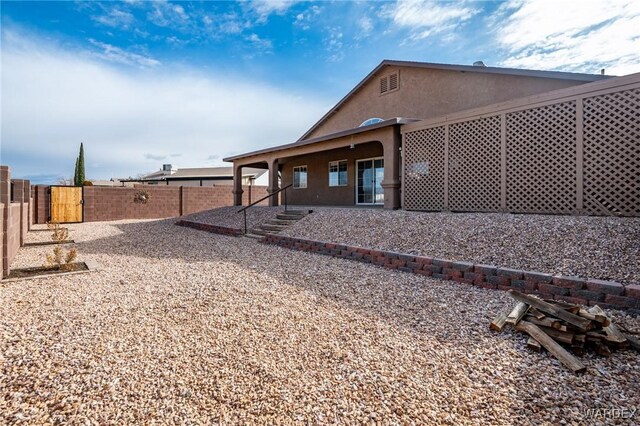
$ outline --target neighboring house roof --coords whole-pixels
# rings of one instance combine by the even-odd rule
[[[175,180],[198,179],[225,179],[223,178],[233,179],[233,167],[211,167],[207,168],[184,168],[176,169],[172,172],[164,171],[161,170],[141,177],[140,180]],[[242,177],[257,178],[266,172],[266,169],[248,168],[242,168]]]
[[[224,158],[223,161],[230,162],[239,159],[267,153],[279,151],[317,143],[338,138],[357,134],[385,127],[401,124],[405,124],[419,121],[419,119],[397,117],[372,124],[371,125],[361,126],[326,135],[321,136],[314,138],[287,144],[277,146]]]
[[[588,82],[595,81],[612,77],[599,74],[593,74],[575,73],[555,71],[546,71],[482,66],[473,66],[419,62],[388,60],[384,60],[372,71],[345,96],[317,122],[300,137],[297,142],[303,141],[310,135],[323,123],[332,115],[338,111],[341,107],[345,103],[382,69],[389,66],[423,68],[457,71],[523,76],[544,78],[561,79]]]

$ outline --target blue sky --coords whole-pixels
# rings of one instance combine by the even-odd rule
[[[222,157],[294,141],[383,59],[391,59],[466,64],[482,59],[486,65],[596,73],[604,67],[609,75],[640,72],[640,1],[515,1],[501,2],[369,1],[301,2],[277,0],[237,2],[118,1],[106,2],[2,2],[2,142],[0,162],[11,166],[13,175],[46,184],[71,175],[79,143],[84,141],[89,179],[133,176],[155,170],[167,162],[184,168],[222,165]]]

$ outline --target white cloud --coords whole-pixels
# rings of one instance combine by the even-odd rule
[[[171,3],[165,0],[161,0],[152,2],[152,10],[147,15],[148,19],[154,24],[161,27],[183,27],[189,23],[189,17],[182,6],[178,4]]]
[[[601,68],[607,68],[607,72],[613,74],[624,74],[640,71],[640,2],[633,0],[612,0],[608,1],[565,1],[557,2],[535,1],[520,1],[507,3],[501,7],[491,21],[498,43],[506,50],[508,57],[500,63],[505,66],[544,69],[561,69],[573,71],[596,72]]]
[[[358,26],[360,30],[359,36],[363,37],[367,35],[370,34],[373,29],[373,24],[372,20],[368,17],[366,16],[362,16],[358,21]]]
[[[341,62],[345,57],[345,53],[343,47],[343,33],[341,27],[327,27],[328,35],[324,40],[325,49],[329,54],[327,60],[330,62]]]
[[[392,8],[383,8],[382,15],[391,18],[394,24],[402,28],[408,28],[411,32],[410,38],[414,40],[422,39],[439,32],[454,29],[481,11],[478,8],[470,6],[468,2],[458,2],[454,3],[444,2],[440,2],[433,0],[399,0]]]
[[[88,164],[101,164],[86,170],[91,179],[134,175],[159,168],[158,158],[182,154],[174,160],[178,167],[203,167],[216,156],[222,157],[294,141],[323,114],[328,102],[285,92],[250,78],[244,79],[214,71],[206,75],[192,69],[164,67],[126,72],[75,51],[69,51],[23,33],[17,34],[4,26],[2,53],[2,163],[9,163],[16,177],[46,173],[58,176],[67,176],[71,173],[80,140],[84,142]]]
[[[149,67],[154,67],[160,65],[160,61],[147,56],[126,51],[116,46],[94,40],[89,38],[89,42],[102,50],[98,52],[92,52],[92,56],[111,62],[127,65],[130,65],[144,68]]]
[[[258,50],[262,53],[267,53],[271,51],[273,46],[271,40],[265,39],[260,38],[257,34],[253,33],[245,39],[252,44],[253,48]]]
[[[258,23],[266,22],[271,14],[275,13],[280,15],[286,13],[290,7],[294,5],[298,1],[290,0],[253,0],[251,3],[251,7],[258,16]]]
[[[130,12],[121,10],[118,8],[114,8],[105,12],[107,14],[92,17],[93,20],[103,25],[116,28],[128,29],[135,20],[134,16]]]
[[[298,26],[304,30],[310,29],[312,24],[317,16],[321,13],[322,9],[317,5],[313,5],[303,12],[297,14],[295,17],[294,25]]]

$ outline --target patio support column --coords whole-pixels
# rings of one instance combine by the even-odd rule
[[[234,206],[242,206],[242,196],[243,192],[242,185],[242,166],[237,164],[234,161],[233,170],[233,192]]]
[[[272,159],[268,161],[269,171],[269,185],[267,189],[267,193],[271,194],[275,192],[279,189],[279,175],[278,177],[279,168],[278,159]],[[278,206],[279,204],[278,196],[274,196],[269,198],[269,206]]]
[[[384,209],[399,209],[401,205],[400,189],[401,185],[400,176],[400,156],[401,136],[398,126],[394,126],[393,134],[381,140],[384,151],[384,178],[381,184],[384,191]]]

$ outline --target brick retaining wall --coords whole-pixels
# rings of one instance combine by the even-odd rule
[[[241,229],[220,226],[201,223],[189,221],[181,220],[177,222],[176,221],[175,225],[191,228],[208,232],[218,234],[238,237],[244,234]]]
[[[616,282],[565,276],[557,276],[538,272],[518,270],[487,265],[399,253],[297,238],[273,234],[264,237],[261,242],[287,248],[369,263],[391,269],[492,289],[507,290],[516,289],[522,292],[535,294],[543,298],[591,306],[598,305],[603,308],[624,309],[636,315],[640,315],[640,285],[636,284],[624,285]]]

